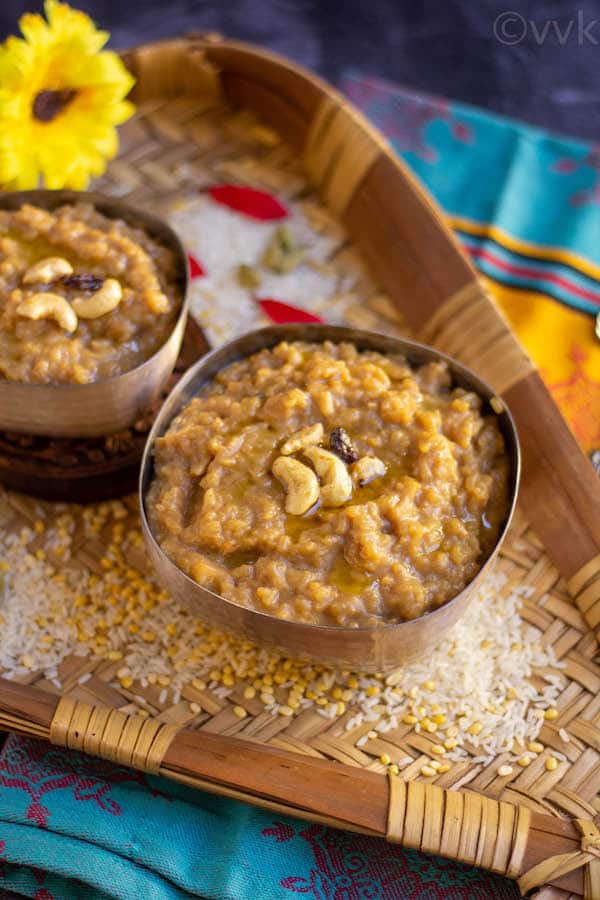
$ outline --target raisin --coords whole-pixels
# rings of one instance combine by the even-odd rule
[[[65,276],[61,279],[64,286],[70,288],[86,291],[90,291],[94,292],[99,290],[103,283],[104,279],[89,273],[82,273]]]
[[[348,464],[352,463],[358,460],[359,454],[352,442],[350,437],[343,427],[337,427],[330,433],[329,444],[331,451]]]

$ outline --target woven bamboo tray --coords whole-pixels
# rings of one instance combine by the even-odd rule
[[[595,662],[600,609],[600,483],[555,407],[532,364],[487,295],[438,214],[381,137],[339,95],[312,75],[274,56],[246,46],[209,37],[154,44],[124,54],[136,78],[137,116],[123,128],[121,154],[95,188],[156,212],[214,180],[248,182],[290,198],[318,195],[347,232],[329,263],[343,271],[356,267],[355,303],[346,316],[354,325],[410,334],[453,355],[476,370],[507,400],[519,425],[524,461],[522,503],[498,565],[510,580],[533,588],[521,611],[523,619],[539,628],[563,666],[567,685],[558,700],[559,718],[544,725],[539,739],[567,756],[554,771],[546,771],[542,758],[509,779],[497,776],[497,761],[486,766],[466,759],[426,783],[418,777],[429,739],[403,726],[357,749],[355,740],[367,730],[345,731],[342,719],[330,721],[309,710],[292,719],[270,715],[243,696],[243,684],[227,698],[189,687],[179,703],[161,703],[153,686],[133,690],[113,686],[117,664],[106,659],[70,657],[59,668],[61,691],[36,671],[0,685],[0,725],[16,732],[53,740],[271,809],[374,834],[520,878],[523,891],[548,883],[543,897],[599,896],[600,838],[595,826],[600,782],[600,669]],[[7,492],[1,497],[0,526],[6,535],[60,515],[63,510]],[[103,573],[100,561],[111,538],[107,532],[90,535],[78,525],[73,542],[73,563]],[[379,756],[389,749],[414,759],[399,777],[385,778]],[[368,262],[372,278],[362,273],[352,247]],[[565,746],[558,735],[567,726],[572,740]],[[135,520],[135,500],[127,501],[128,516]],[[243,703],[247,715],[240,719],[233,709]],[[190,716],[189,701],[197,702],[200,713]],[[33,554],[40,543],[36,534],[29,544]],[[139,554],[129,565],[144,570]],[[132,715],[142,707],[148,717]]]

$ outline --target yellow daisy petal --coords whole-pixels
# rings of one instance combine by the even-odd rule
[[[44,7],[51,32],[63,43],[71,42],[80,45],[80,49],[90,55],[99,52],[109,38],[109,32],[97,30],[92,19],[82,11],[72,9],[68,4],[59,2],[55,0],[46,0]]]
[[[26,42],[32,45],[37,45],[39,48],[50,43],[52,39],[52,34],[48,25],[40,14],[25,13],[19,20],[19,28],[24,37]]]
[[[8,91],[12,86],[13,80],[22,79],[31,73],[34,61],[33,49],[24,41],[13,36],[9,36],[0,50],[0,81],[3,90]]]
[[[109,33],[96,29],[90,16],[56,0],[46,0],[44,7],[46,19],[37,14],[24,14],[19,22],[23,38],[9,37],[0,48],[0,183],[6,187],[37,187],[41,176],[48,188],[86,187],[90,176],[101,175],[107,162],[118,151],[118,138],[115,126],[125,121],[134,111],[133,105],[125,99],[134,84],[134,79],[115,52],[102,50]]]

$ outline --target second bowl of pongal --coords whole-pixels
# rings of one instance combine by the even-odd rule
[[[64,191],[32,191],[0,196],[0,427],[12,431],[59,436],[86,436],[110,433],[129,426],[156,398],[173,368],[185,326],[186,257],[176,236],[166,224],[125,204],[95,194]]]
[[[465,593],[491,559],[506,528],[514,504],[519,460],[513,423],[505,410],[499,416],[488,404],[494,393],[459,365],[426,347],[353,330],[323,326],[287,326],[254,333],[213,354],[190,372],[159,414],[143,466],[142,491],[150,550],[162,581],[182,599],[192,600],[201,615],[235,631],[326,662],[376,670],[388,668],[417,653],[458,617]]]

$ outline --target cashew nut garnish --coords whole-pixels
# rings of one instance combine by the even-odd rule
[[[364,486],[373,480],[384,475],[387,470],[386,464],[381,460],[374,456],[363,456],[351,466],[351,474],[354,479],[361,487]]]
[[[49,318],[54,319],[59,326],[69,333],[74,332],[78,323],[77,315],[66,299],[59,295],[49,292],[40,292],[29,296],[18,305],[16,310],[17,314],[34,320]]]
[[[302,451],[306,457],[313,463],[315,469],[321,480],[320,497],[323,505],[333,507],[339,506],[349,500],[352,494],[353,486],[352,480],[344,462],[332,452],[319,447],[309,447]]]
[[[96,319],[114,310],[119,304],[122,298],[122,289],[120,283],[115,279],[109,278],[103,284],[94,294],[87,298],[83,297],[76,297],[72,302],[72,307],[80,318],[85,319]]]
[[[316,424],[304,427],[295,432],[280,448],[280,453],[285,456],[289,455],[303,448],[320,443],[323,437],[324,431],[322,423],[316,423]]]
[[[59,257],[49,257],[40,260],[27,269],[22,279],[24,284],[49,284],[64,276],[72,275],[74,269],[66,259]]]
[[[279,456],[272,465],[272,471],[275,476],[282,484],[286,492],[286,500],[285,509],[287,513],[294,515],[302,515],[310,509],[319,499],[319,482],[314,472],[307,466],[295,459],[283,456]]]

